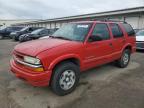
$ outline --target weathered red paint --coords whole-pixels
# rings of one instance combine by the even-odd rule
[[[22,55],[27,55],[39,58],[41,61],[45,71],[37,73],[25,67],[26,66],[19,65],[13,60],[10,61],[11,70],[17,77],[23,79],[29,83],[35,86],[48,86],[51,79],[52,72],[55,66],[62,61],[68,59],[73,58],[78,60],[80,64],[80,70],[83,71],[106,63],[111,62],[120,58],[123,51],[127,46],[131,47],[132,52],[135,52],[136,48],[135,43],[135,38],[134,36],[130,37],[129,38],[127,34],[121,23],[117,23],[120,27],[124,34],[124,37],[116,39],[113,38],[112,32],[110,28],[109,23],[113,23],[112,22],[108,22],[90,21],[87,21],[79,23],[92,23],[93,25],[89,31],[89,32],[84,42],[80,42],[72,41],[57,39],[50,38],[50,39],[31,41],[33,42],[28,42],[20,44],[15,47],[14,52],[18,53]],[[108,24],[109,31],[111,36],[111,39],[97,42],[90,43],[89,44],[88,39],[97,23],[103,23]],[[113,47],[110,47],[109,44],[113,44]]]

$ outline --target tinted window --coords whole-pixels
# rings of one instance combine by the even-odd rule
[[[112,31],[112,35],[113,33],[114,38],[118,38],[123,37],[123,33],[118,25],[119,24],[110,24],[111,29]]]
[[[93,31],[92,35],[96,36],[100,36],[102,40],[106,40],[110,39],[110,36],[108,26],[105,24],[96,24],[96,25]]]
[[[31,27],[31,28],[33,31],[38,29],[42,29],[42,27]]]
[[[123,24],[124,27],[129,37],[130,36],[134,36],[135,34],[135,32],[131,26],[132,25],[127,24]]]
[[[50,29],[49,32],[50,36],[51,35],[59,29],[57,28],[53,29]]]
[[[44,29],[36,29],[38,30],[34,30],[31,34],[38,34]]]
[[[42,30],[41,33],[43,35],[47,35],[48,34],[48,30]]]

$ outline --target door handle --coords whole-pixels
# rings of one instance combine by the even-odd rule
[[[112,43],[108,43],[110,44],[108,45],[112,47],[114,45]]]

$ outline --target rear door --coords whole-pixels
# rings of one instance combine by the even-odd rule
[[[135,32],[130,24],[124,24],[126,23],[122,24],[122,25],[124,28],[127,35],[127,43],[130,43],[133,47],[132,46],[132,51],[135,51],[136,49],[136,39]],[[137,43],[137,45],[138,45],[138,44]]]
[[[94,28],[93,32],[92,32],[91,36],[99,36],[103,39],[100,41],[92,41],[89,39],[85,47],[85,65],[88,69],[89,68],[99,65],[109,62],[111,59],[111,54],[113,53],[113,49],[111,37],[108,26],[106,25],[108,24],[101,23],[97,23]]]
[[[123,32],[119,25],[115,23],[110,23],[109,26],[110,24],[111,31],[113,35],[113,39],[112,44],[114,48],[113,59],[119,58],[121,55],[122,48],[123,48],[126,42],[126,40]]]

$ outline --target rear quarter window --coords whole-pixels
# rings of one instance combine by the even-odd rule
[[[131,26],[130,24],[122,24],[124,28],[128,35],[129,36],[135,36],[135,32]]]

